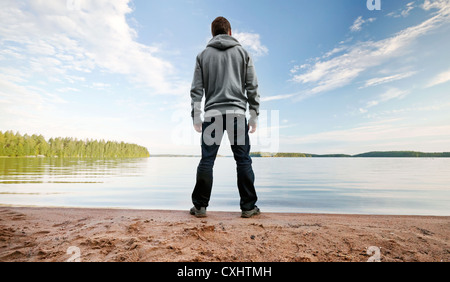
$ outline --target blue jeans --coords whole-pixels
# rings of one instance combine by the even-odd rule
[[[192,196],[193,203],[197,208],[204,207],[208,207],[210,199],[213,183],[213,167],[220,145],[224,132],[226,129],[231,145],[231,147],[237,167],[237,184],[240,196],[240,210],[247,211],[254,209],[257,201],[257,197],[254,185],[255,178],[252,166],[252,161],[249,155],[250,151],[250,142],[248,132],[249,128],[245,116],[241,115],[232,115],[228,114],[220,117],[212,117],[210,121],[205,121],[202,125],[202,146],[202,157],[197,169],[196,184]],[[216,143],[211,141],[216,139]]]

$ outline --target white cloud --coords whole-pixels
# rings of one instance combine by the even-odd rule
[[[330,143],[342,142],[346,144],[347,148],[351,144],[363,145],[364,143],[368,143],[372,148],[377,144],[381,142],[391,142],[397,140],[401,140],[404,145],[406,140],[417,140],[420,138],[435,138],[435,140],[450,140],[450,126],[445,124],[438,124],[430,125],[426,124],[418,125],[401,125],[401,119],[387,119],[381,121],[365,123],[355,127],[347,129],[322,132],[320,133],[312,134],[297,138],[290,138],[289,142],[299,145],[303,144]],[[416,142],[415,146],[418,146],[420,142]],[[383,150],[388,150],[391,148],[387,147]]]
[[[71,87],[66,87],[62,88],[56,90],[59,92],[65,93],[68,92],[78,92],[81,90]]]
[[[54,1],[38,0],[26,1],[2,0],[2,8],[0,12],[0,70],[0,129],[5,130],[9,129],[31,134],[38,133],[48,137],[67,136],[125,141],[147,145],[161,137],[155,134],[145,136],[144,141],[135,139],[149,126],[156,127],[160,123],[148,122],[157,120],[155,111],[140,101],[147,101],[145,93],[162,94],[151,99],[157,103],[163,97],[174,102],[179,98],[168,96],[189,93],[190,82],[184,82],[177,77],[179,73],[170,62],[161,58],[160,48],[152,45],[139,43],[137,32],[126,22],[131,12],[131,1],[119,0],[73,1],[80,3],[80,9],[68,9],[65,0]],[[118,97],[128,98],[141,97],[135,101],[143,106],[135,110],[118,106],[113,103]],[[110,92],[91,98],[91,94],[99,93],[98,89],[104,89]]]
[[[246,50],[250,52],[253,56],[258,57],[267,55],[269,51],[267,47],[262,44],[260,39],[260,35],[255,33],[239,32],[233,32],[233,37],[235,37]]]
[[[87,73],[97,70],[109,73],[125,75],[132,81],[152,88],[155,93],[180,93],[182,88],[186,87],[186,83],[175,79],[176,72],[174,66],[169,62],[158,57],[159,48],[137,42],[137,32],[128,25],[126,17],[132,12],[128,0],[116,0],[76,1],[79,7],[75,9],[68,7],[66,1],[19,1],[7,0],[2,2],[2,8],[0,12],[0,36],[2,43],[8,47],[16,46],[16,52],[26,57],[25,61],[29,61],[30,67],[27,71],[36,72],[43,72],[60,76],[71,75],[83,76],[82,72]]]
[[[416,3],[414,2],[410,2],[406,4],[406,6],[398,11],[395,11],[388,14],[387,16],[394,17],[394,18],[405,17],[409,16],[410,12],[415,8],[417,7],[413,5]]]
[[[362,29],[362,24],[364,23],[364,19],[363,21],[362,16],[359,16],[354,22],[352,26],[350,28],[351,31],[358,31]]]
[[[339,53],[345,50],[346,50],[347,47],[343,46],[339,46],[341,47],[337,47],[332,50],[328,52],[323,56],[322,57],[322,58],[326,58],[330,57],[335,54]]]
[[[57,96],[47,93],[43,90],[35,87],[26,87],[21,85],[16,82],[8,80],[8,78],[0,74],[0,127],[5,130],[9,129],[14,130],[19,130],[25,132],[31,133],[35,132],[36,128],[48,127],[54,120],[47,118],[47,114],[53,111],[59,103],[63,103],[66,102]]]
[[[440,11],[444,11],[448,14],[450,11],[450,4],[448,0],[425,0],[421,8],[427,11],[433,9],[437,9]]]
[[[391,88],[384,93],[380,95],[379,96],[376,100],[371,100],[373,101],[368,102],[366,108],[372,107],[380,104],[381,103],[389,101],[395,99],[401,99],[405,97],[405,96],[409,94],[409,92],[407,91],[394,88]]]
[[[309,64],[304,64],[302,65],[295,65],[290,71],[291,74],[294,74],[301,70],[306,68],[310,66]]]
[[[414,7],[414,2],[411,2],[407,4],[405,9],[403,11],[402,9],[401,15],[404,17],[408,16],[411,10],[412,10],[416,7]]]
[[[375,18],[370,18],[366,20],[364,20],[362,16],[359,16],[354,22],[350,29],[352,32],[356,32],[362,30],[362,26],[366,23],[370,23],[376,20]]]
[[[387,83],[399,80],[410,77],[415,74],[417,73],[413,71],[411,72],[409,72],[397,74],[389,76],[374,78],[366,81],[365,85],[362,87],[359,89],[372,86],[376,86],[378,85]]]
[[[294,96],[294,94],[287,94],[285,95],[268,96],[264,97],[261,98],[261,102],[266,102],[279,100],[286,99],[290,98]]]
[[[438,4],[435,3],[424,5],[424,9],[438,8],[439,10],[432,17],[417,25],[405,29],[388,38],[377,41],[369,41],[357,43],[352,46],[348,47],[346,52],[340,55],[327,60],[319,60],[309,67],[306,72],[295,75],[292,80],[299,83],[311,85],[306,92],[309,96],[322,92],[329,91],[349,84],[362,73],[368,69],[382,64],[390,60],[404,55],[410,45],[414,41],[445,23],[450,22],[450,1],[438,1]]]
[[[103,89],[111,87],[111,85],[107,83],[97,82],[95,82],[91,85],[95,88],[99,89]]]
[[[362,113],[366,113],[369,111],[367,109],[363,108],[359,108],[359,112]]]
[[[448,108],[450,108],[450,103],[437,103],[433,105],[423,106],[410,107],[402,108],[396,108],[396,109],[380,111],[376,113],[372,113],[368,115],[366,116],[371,119],[378,118],[385,116],[396,116],[411,113],[413,113],[417,115],[419,112],[425,112],[430,111],[435,112],[440,111],[444,112],[448,111]],[[363,113],[365,112],[360,112]]]
[[[144,123],[151,119],[146,117],[141,120],[136,119],[132,120],[136,116],[124,116],[119,113],[112,116],[105,115],[94,111],[90,111],[78,112],[74,114],[67,111],[70,106],[68,102],[55,95],[37,87],[31,86],[25,86],[9,81],[5,77],[0,74],[0,130],[11,130],[18,131],[23,134],[43,134],[46,138],[55,137],[63,137],[70,136],[82,139],[88,138],[123,141],[147,145],[144,141],[138,139],[136,135],[137,127],[143,128],[139,123]]]
[[[430,81],[426,86],[427,87],[432,87],[440,84],[445,83],[450,81],[450,70],[443,72],[439,74]]]

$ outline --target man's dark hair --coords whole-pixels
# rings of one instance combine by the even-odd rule
[[[231,30],[231,26],[229,22],[226,18],[222,17],[217,17],[212,23],[211,29],[213,37],[214,36],[221,34],[228,34]]]

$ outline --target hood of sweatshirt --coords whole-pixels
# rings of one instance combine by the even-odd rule
[[[237,46],[241,46],[237,39],[231,36],[223,34],[215,36],[213,39],[212,38],[209,42],[207,46],[215,48],[221,50],[226,50],[233,47]]]

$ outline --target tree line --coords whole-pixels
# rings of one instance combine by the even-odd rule
[[[31,156],[54,157],[66,158],[70,157],[79,158],[136,158],[149,157],[150,155],[146,147],[122,142],[87,139],[83,140],[69,137],[63,138],[60,137],[47,140],[41,135],[30,135],[26,134],[22,136],[19,132],[8,131],[4,132],[0,131],[0,156],[7,157],[22,157]]]
[[[355,155],[352,157],[395,157],[400,158],[404,157],[411,158],[418,158],[422,157],[433,158],[438,158],[442,157],[446,158],[450,157],[450,152],[443,152],[429,153],[425,152],[405,151],[387,151],[383,152],[371,152]]]
[[[371,152],[354,155],[340,154],[324,154],[320,155],[316,154],[294,153],[275,153],[255,152],[250,154],[251,157],[270,157],[287,158],[291,157],[296,158],[308,158],[313,157],[317,158],[321,157],[344,158],[356,157],[375,158],[387,157],[394,158],[418,158],[422,157],[433,158],[446,158],[450,157],[450,152],[433,153],[429,153],[410,151],[387,151],[383,152]]]

